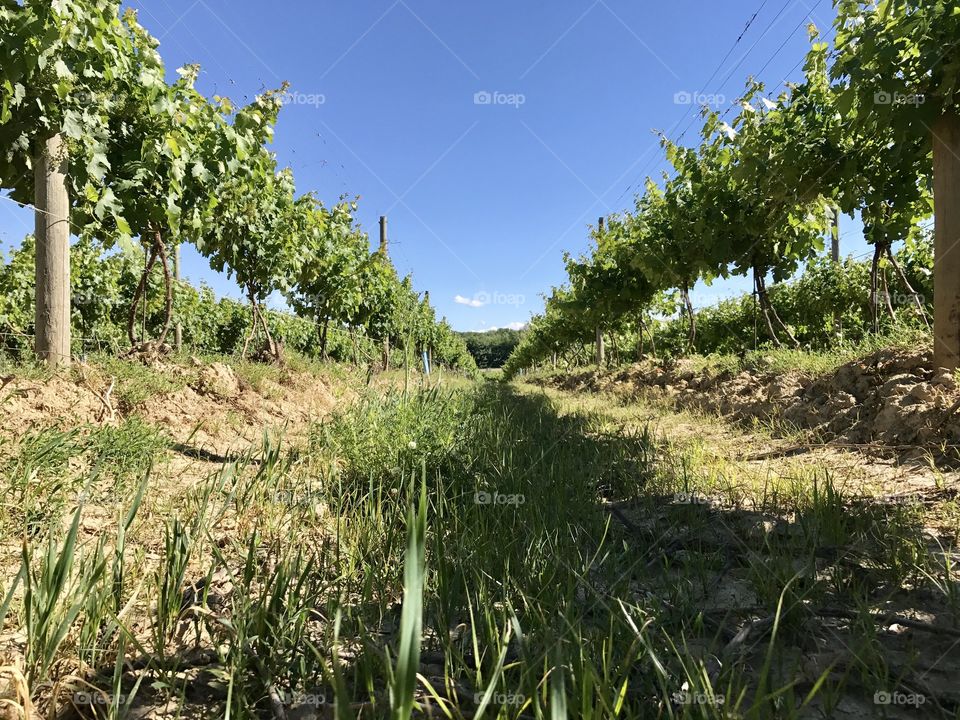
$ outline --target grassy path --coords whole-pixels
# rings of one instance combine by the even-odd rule
[[[949,525],[956,520],[942,477],[936,527],[922,502],[868,500],[860,460],[845,469],[828,456],[754,458],[779,446],[768,438],[731,431],[713,422],[590,398],[544,394],[531,388],[489,383],[405,394],[379,389],[287,438],[273,434],[181,489],[169,517],[150,516],[151,480],[132,484],[117,529],[88,536],[57,525],[27,541],[28,569],[11,602],[5,625],[18,633],[3,646],[27,687],[9,694],[20,706],[72,708],[82,717],[381,717],[402,708],[414,688],[417,716],[527,718],[917,717],[955,717],[960,700],[954,679],[960,668],[960,602]],[[404,586],[412,587],[408,543],[422,531],[424,562],[419,662],[411,668],[410,612],[403,616]]]

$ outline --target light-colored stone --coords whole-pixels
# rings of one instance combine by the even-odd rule
[[[237,396],[240,391],[239,381],[232,368],[222,363],[212,363],[200,372],[200,392],[209,393],[228,398]]]
[[[926,403],[933,402],[936,398],[938,394],[935,388],[930,383],[922,382],[914,386],[909,393],[908,396],[916,401]]]
[[[880,389],[880,393],[884,398],[888,398],[894,394],[902,395],[909,388],[917,383],[918,378],[909,374],[900,374],[892,377],[885,381]]]
[[[941,387],[950,392],[951,392],[957,389],[957,382],[955,374],[949,370],[942,370],[935,374],[931,381],[932,385]]]
[[[769,387],[768,396],[769,400],[782,400],[795,397],[803,391],[803,386],[793,377],[788,375],[779,377],[773,381]]]

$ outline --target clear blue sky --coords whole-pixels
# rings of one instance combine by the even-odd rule
[[[279,122],[274,147],[281,163],[294,168],[299,191],[315,190],[329,202],[343,194],[360,196],[360,220],[373,237],[379,214],[389,215],[393,259],[400,273],[414,272],[415,282],[457,329],[470,330],[521,323],[543,307],[539,295],[564,279],[562,252],[586,250],[588,225],[604,214],[627,209],[645,174],[657,177],[664,167],[654,128],[676,137],[694,120],[684,139],[693,143],[700,125],[684,94],[701,94],[727,108],[752,73],[776,92],[784,79],[798,79],[807,45],[806,24],[811,21],[832,38],[831,0],[750,0],[715,4],[697,0],[644,3],[624,0],[561,0],[543,4],[502,0],[473,3],[432,0],[366,0],[362,2],[217,0],[133,0],[141,21],[159,40],[169,72],[186,63],[201,63],[200,90],[245,102],[261,90],[289,81],[294,93]],[[7,247],[32,228],[30,214],[0,201],[0,240]],[[207,280],[220,294],[240,295],[227,278],[215,275],[194,252],[186,250],[184,274],[192,280]],[[843,228],[843,253],[865,251],[857,224],[846,218]],[[699,293],[698,306],[746,287],[734,280]],[[756,18],[724,63],[719,65],[756,12]]]

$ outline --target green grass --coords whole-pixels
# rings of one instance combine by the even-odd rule
[[[31,537],[58,523],[73,504],[96,500],[111,504],[122,499],[140,480],[152,464],[159,462],[169,443],[161,432],[133,416],[115,426],[80,427],[69,430],[50,428],[28,431],[18,439],[0,441],[0,476],[5,484],[6,498],[0,518],[5,531],[14,536],[24,533]]]
[[[54,428],[30,430],[16,441],[7,440],[0,443],[0,476],[5,480],[3,511],[3,528],[14,537],[22,533],[32,537],[59,520],[82,486],[83,479],[71,469],[71,462],[83,454],[83,442],[79,430],[62,431]]]
[[[717,373],[725,371],[758,370],[774,373],[795,372],[811,376],[825,375],[836,370],[842,365],[881,350],[895,348],[913,351],[920,347],[927,347],[931,344],[929,334],[913,326],[901,326],[888,334],[870,335],[856,344],[838,344],[837,348],[821,351],[812,351],[807,349],[771,348],[748,352],[742,357],[734,355],[723,355],[691,356],[689,360],[690,368],[698,372],[708,370]]]
[[[162,436],[135,421],[88,436],[42,433],[23,441],[3,478],[14,486],[24,477],[58,477],[78,455],[100,458],[124,488],[117,526],[86,544],[77,538],[84,507],[69,527],[48,521],[23,550],[30,594],[16,594],[10,612],[26,631],[30,689],[36,700],[56,705],[51,688],[78,676],[111,697],[111,703],[80,708],[85,717],[123,717],[121,694],[147,705],[186,705],[228,718],[273,717],[311,707],[333,717],[425,717],[427,710],[447,718],[800,718],[843,697],[858,697],[873,711],[872,693],[915,690],[921,653],[891,653],[890,636],[875,614],[909,601],[939,608],[935,623],[957,628],[957,573],[950,544],[938,549],[924,532],[922,507],[880,504],[855,496],[827,469],[807,465],[789,476],[745,478],[706,443],[686,443],[662,437],[627,407],[576,406],[497,382],[403,390],[367,390],[292,445],[275,431],[199,481],[188,483],[160,515],[150,499],[158,481],[136,486],[166,450]]]
[[[86,447],[91,456],[91,461],[97,468],[100,474],[113,480],[112,491],[121,492],[128,490],[148,469],[158,458],[161,452],[168,448],[169,441],[160,430],[149,425],[134,415],[124,420],[117,426],[106,425],[92,430],[86,440]]]
[[[668,357],[653,360],[669,366],[682,362],[685,369],[698,373],[738,373],[745,370],[768,372],[772,374],[794,372],[814,377],[831,373],[843,365],[881,350],[902,349],[914,352],[919,348],[931,347],[931,337],[928,333],[913,326],[902,325],[885,334],[870,335],[855,344],[838,342],[836,346],[828,350],[818,350],[769,347],[747,352],[743,355],[733,354],[690,354],[680,358]],[[556,377],[563,378],[570,374],[596,371],[596,364],[566,369],[543,369],[532,372],[523,379],[549,378]]]
[[[95,356],[90,359],[91,364],[103,377],[112,379],[115,383],[112,395],[116,409],[125,414],[129,413],[155,397],[173,393],[186,388],[190,380],[186,373],[175,374],[168,368],[152,367],[104,354]],[[75,368],[75,374],[83,371]]]
[[[18,378],[34,381],[40,381],[48,379],[56,372],[47,363],[32,359],[25,361],[18,360],[0,351],[0,375],[12,375]]]

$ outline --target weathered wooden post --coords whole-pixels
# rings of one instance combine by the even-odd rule
[[[47,139],[38,150],[35,162],[35,225],[36,247],[35,272],[35,351],[38,357],[53,366],[68,366],[71,360],[71,324],[70,247],[69,199],[67,183],[68,151],[62,135],[58,133]]]

